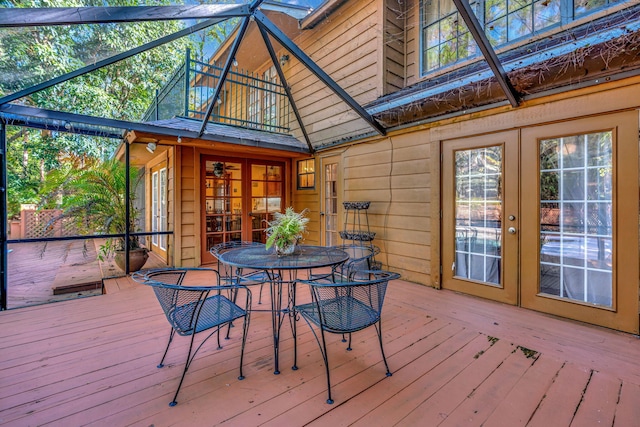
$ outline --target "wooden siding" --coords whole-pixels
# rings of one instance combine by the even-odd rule
[[[179,221],[181,225],[180,236],[180,245],[177,249],[177,266],[192,267],[200,265],[200,225],[201,219],[199,213],[199,183],[196,179],[200,166],[195,154],[196,150],[192,147],[181,147],[180,154],[180,189],[176,193],[177,198],[176,202],[180,212]]]
[[[406,78],[406,86],[410,86],[416,83],[420,80],[420,20],[419,22],[420,11],[419,0],[409,0],[406,7],[406,11],[407,15],[406,20],[407,25],[406,30],[406,68],[405,72]]]
[[[407,3],[394,0],[384,0],[383,33],[383,55],[384,67],[382,76],[384,87],[384,94],[392,93],[405,87],[405,83],[406,73],[405,69],[406,53],[406,29]]]
[[[382,40],[382,30],[378,23],[379,1],[369,0],[362,2],[347,2],[330,15],[311,31],[304,32],[295,42],[303,50],[351,96],[361,104],[372,101],[383,94],[382,80],[379,76],[379,56]],[[296,95],[296,104],[302,116],[307,131],[314,142],[319,143],[335,140],[335,126],[340,124],[340,136],[359,135],[372,129],[310,72],[297,61],[292,60],[285,71],[288,81]],[[292,120],[296,136],[302,137],[296,123]]]

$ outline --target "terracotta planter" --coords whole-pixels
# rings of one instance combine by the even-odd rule
[[[129,255],[129,268],[130,272],[134,272],[139,270],[143,267],[146,262],[148,258],[148,250],[144,248],[130,250]],[[125,260],[124,251],[116,251],[114,259],[117,266],[125,272]]]

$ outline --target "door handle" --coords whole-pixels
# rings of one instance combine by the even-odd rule
[[[509,234],[516,234],[517,231],[515,227],[509,227],[507,231],[508,231]]]

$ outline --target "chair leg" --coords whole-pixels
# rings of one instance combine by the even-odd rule
[[[260,288],[259,295],[259,299],[258,304],[262,304],[262,294],[264,283],[265,282],[261,283]]]
[[[330,372],[329,365],[327,348],[326,343],[324,331],[322,327],[321,328],[322,344],[321,351],[323,358],[325,366],[327,382],[328,396],[326,403],[333,404],[334,402],[331,395],[331,391]]]
[[[238,380],[242,380],[245,378],[243,374],[243,366],[244,352],[246,343],[246,339],[248,334],[249,322],[250,314],[248,310],[244,317],[243,328],[243,335],[241,347],[240,364]]]
[[[160,362],[157,366],[157,368],[161,368],[165,365],[163,363],[166,356],[168,352],[169,347],[172,341],[175,334],[175,331],[172,327],[170,334],[169,339],[162,358]]]
[[[375,323],[375,328],[378,336],[380,347],[383,359],[386,369],[386,376],[392,376],[392,374],[389,368],[386,358],[383,346],[381,327],[381,323],[380,319],[376,325]]]
[[[192,333],[188,352],[185,364],[181,378],[173,399],[169,404],[169,406],[173,406],[177,405],[177,397],[180,390],[187,371],[189,368],[192,358],[191,352],[192,350],[195,337],[195,333]],[[195,356],[195,352],[194,354],[193,356]]]
[[[348,334],[348,345],[346,350],[349,351],[353,350],[352,349],[351,345],[352,343],[352,334],[350,331]]]

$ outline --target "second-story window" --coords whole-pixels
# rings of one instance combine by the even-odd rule
[[[531,36],[540,31],[560,24],[564,24],[614,3],[620,0],[471,0],[468,2],[484,30],[491,45],[495,48],[523,38]],[[477,46],[452,0],[421,0],[421,40],[422,50],[421,69],[423,75],[435,70],[480,54]]]
[[[452,0],[425,0],[422,5],[421,14],[422,18],[422,35],[423,49],[422,68],[424,73],[440,68],[476,54],[477,46],[456,9]],[[479,3],[471,2],[471,7],[476,10]]]
[[[263,74],[264,82],[263,107],[263,118],[262,123],[266,125],[267,129],[274,131],[277,129],[278,124],[277,87],[278,79],[276,70],[274,65]]]
[[[261,104],[260,89],[255,86],[250,86],[249,89],[248,117],[248,121],[249,121],[251,125],[256,126],[261,123]]]

